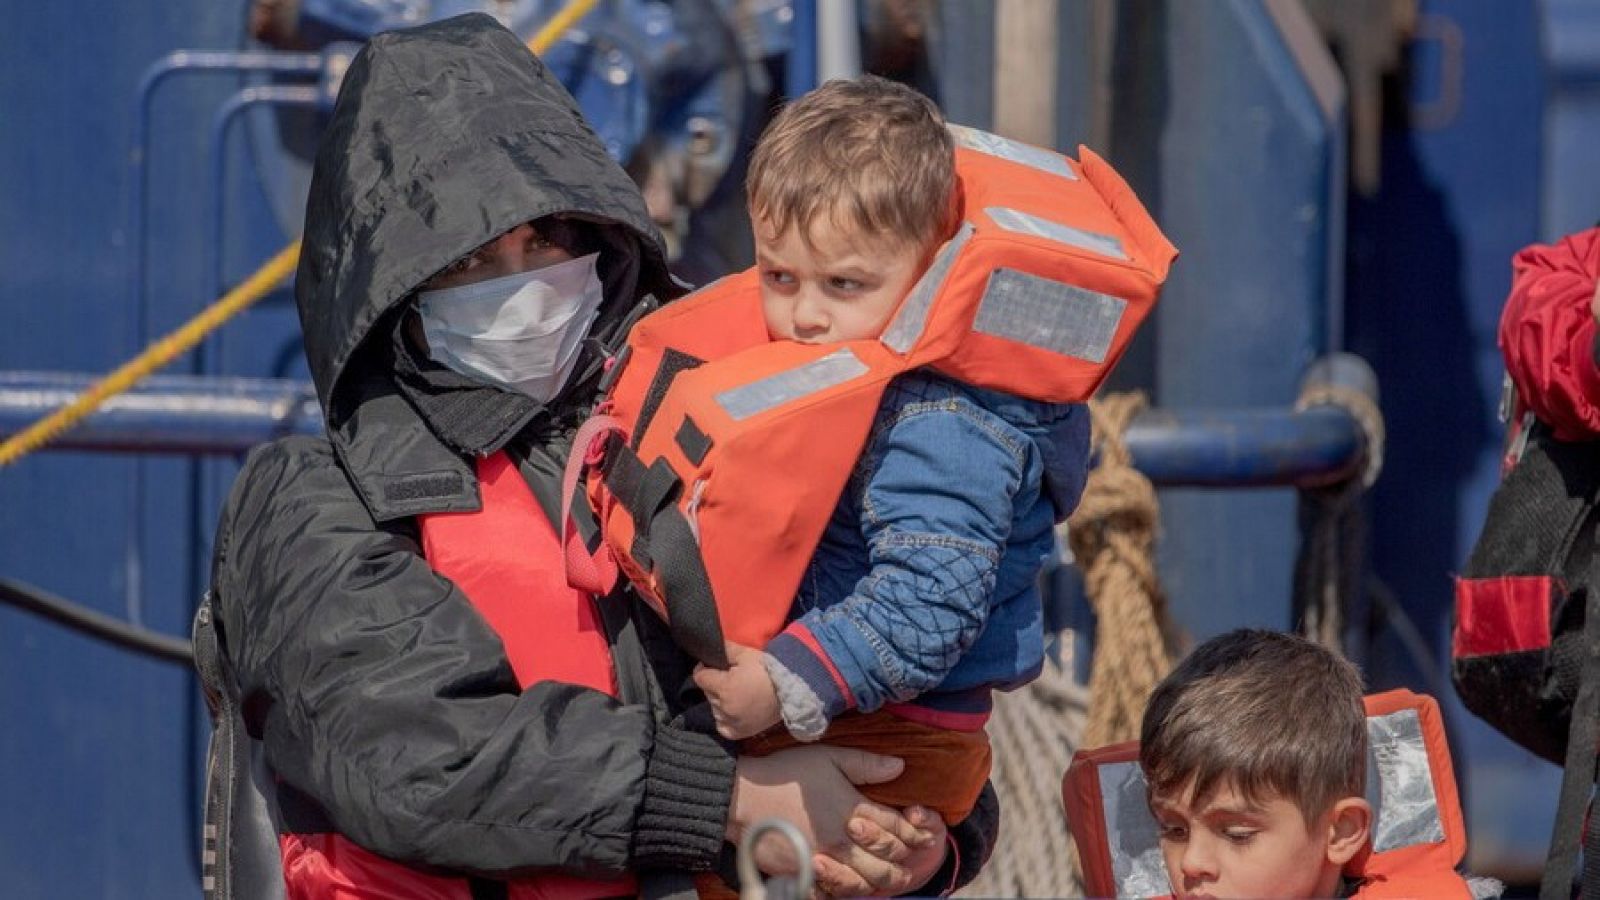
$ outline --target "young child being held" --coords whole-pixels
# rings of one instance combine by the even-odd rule
[[[1176,896],[1319,898],[1342,896],[1341,870],[1367,843],[1372,812],[1364,797],[1367,737],[1361,678],[1351,663],[1313,642],[1289,634],[1245,629],[1219,636],[1200,645],[1157,686],[1145,711],[1141,731],[1140,759],[1172,889]]]
[[[764,648],[729,646],[731,669],[697,671],[722,735],[747,740],[744,752],[767,753],[793,741],[825,740],[904,758],[905,775],[868,795],[893,806],[923,805],[953,823],[967,816],[989,774],[990,750],[984,729],[994,689],[1014,689],[1037,676],[1042,662],[1041,608],[1035,582],[1045,555],[1053,551],[1053,526],[1076,507],[1085,479],[1090,422],[1082,405],[1042,403],[968,385],[927,370],[915,370],[892,381],[882,399],[868,440],[808,567],[785,629]],[[819,343],[876,338],[958,223],[953,138],[933,103],[906,86],[870,76],[854,81],[831,81],[787,107],[764,133],[752,159],[747,184],[764,315],[772,339]]]

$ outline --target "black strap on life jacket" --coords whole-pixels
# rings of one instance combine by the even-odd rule
[[[728,662],[716,604],[694,530],[676,502],[682,491],[682,482],[663,458],[649,466],[616,434],[608,442],[602,474],[606,487],[627,511],[634,524],[635,538],[629,553],[638,564],[657,575],[666,608],[669,630],[679,646],[699,661],[715,668],[727,668]]]
[[[1540,900],[1566,900],[1571,897],[1580,844],[1584,851],[1580,896],[1600,898],[1600,829],[1590,825],[1586,838],[1584,832],[1596,780],[1597,743],[1600,739],[1600,579],[1591,578],[1585,601],[1581,643],[1583,654],[1577,694],[1571,717],[1563,777],[1551,842],[1541,882]],[[1591,563],[1591,571],[1600,576],[1600,546],[1596,546]]]

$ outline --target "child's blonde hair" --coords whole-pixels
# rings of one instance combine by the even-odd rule
[[[919,92],[893,81],[868,75],[855,80],[831,80],[786,106],[762,134],[750,163],[746,184],[750,217],[781,235],[794,226],[807,244],[819,216],[829,216],[835,226],[853,228],[869,237],[928,247],[948,237],[955,224],[954,142],[936,106]]]
[[[1360,674],[1349,661],[1316,643],[1291,634],[1241,628],[1209,640],[1195,649],[1154,689],[1141,726],[1140,762],[1153,797],[1171,797],[1186,789],[1192,791],[1191,805],[1201,804],[1217,789],[1229,784],[1253,802],[1273,793],[1296,804],[1309,824],[1340,799],[1364,795],[1367,735]]]

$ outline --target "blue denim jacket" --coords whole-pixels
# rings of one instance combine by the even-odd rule
[[[963,384],[921,369],[892,381],[881,402],[871,434],[802,581],[789,626],[766,647],[768,664],[791,732],[802,739],[819,737],[830,719],[851,708],[869,712],[888,704],[916,703],[899,711],[921,721],[969,730],[981,727],[989,712],[991,688],[1014,688],[1037,676],[1042,662],[1042,613],[1036,582],[1044,558],[1054,547],[1053,525],[1075,508],[1085,483],[1089,445],[1089,416],[1080,404],[1045,404]]]

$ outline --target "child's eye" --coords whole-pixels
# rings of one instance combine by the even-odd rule
[[[770,283],[777,285],[788,285],[793,282],[793,278],[790,273],[780,270],[766,270],[763,274],[763,278]]]
[[[1161,841],[1176,842],[1181,842],[1187,839],[1187,828],[1181,825],[1161,825],[1159,828],[1159,837]]]
[[[862,282],[854,279],[841,277],[834,277],[829,279],[829,284],[834,290],[842,292],[852,292],[860,290],[863,286]]]
[[[1225,839],[1233,843],[1242,845],[1248,843],[1257,835],[1258,831],[1254,829],[1242,828],[1228,828],[1223,831]]]

